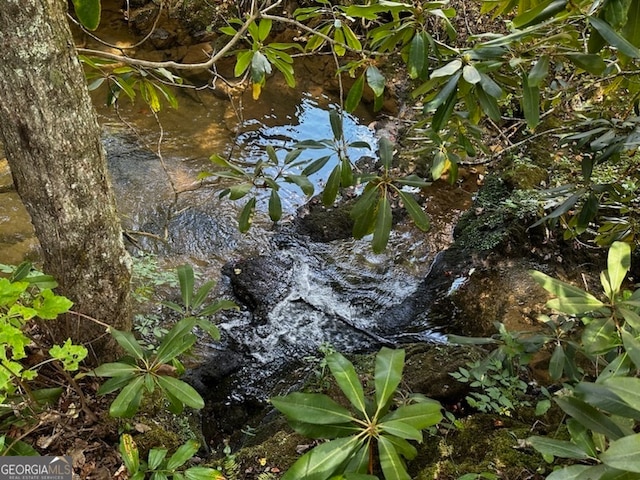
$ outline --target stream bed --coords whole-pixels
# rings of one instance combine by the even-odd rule
[[[188,378],[209,402],[204,417],[204,433],[225,430],[219,423],[217,407],[260,405],[276,391],[286,390],[292,386],[282,383],[288,372],[304,365],[304,358],[318,355],[319,348],[334,348],[343,352],[372,351],[383,345],[443,341],[442,335],[423,314],[429,299],[420,297],[419,287],[436,261],[438,253],[451,244],[454,221],[472,200],[470,189],[438,182],[426,192],[425,207],[432,220],[432,231],[424,233],[402,219],[395,227],[384,254],[372,254],[368,238],[356,240],[349,235],[332,234],[340,228],[324,220],[322,227],[332,235],[317,237],[301,226],[300,219],[308,215],[314,204],[294,189],[285,193],[283,221],[274,226],[261,203],[248,235],[239,233],[236,219],[244,202],[218,198],[224,182],[198,180],[199,173],[212,167],[207,157],[216,153],[251,166],[263,156],[266,144],[282,150],[299,141],[332,138],[328,109],[335,108],[330,98],[315,91],[293,99],[268,88],[259,102],[244,99],[243,120],[236,118],[237,106],[208,93],[181,95],[179,109],[162,111],[157,117],[142,106],[122,107],[120,112],[98,107],[99,117],[106,131],[104,142],[122,221],[134,252],[153,252],[167,269],[190,262],[203,280],[217,280],[216,296],[234,299],[241,309],[224,313],[218,320],[222,335],[220,343],[202,337]],[[25,217],[11,214],[20,210],[4,201],[0,219],[0,239],[16,239],[11,249],[3,249],[0,262],[17,262],[19,256],[34,258],[32,234],[10,235],[19,223],[24,231]],[[372,148],[350,150],[351,161],[376,161],[376,132],[367,125],[373,118],[346,116],[344,122],[345,137],[350,141],[367,142]],[[318,192],[330,171],[330,164],[315,177]],[[310,151],[317,158],[332,152]],[[27,250],[15,252],[18,245],[28,245]],[[239,425],[247,419],[240,414]]]

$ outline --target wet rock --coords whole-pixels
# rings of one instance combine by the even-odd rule
[[[441,344],[414,344],[406,347],[406,357],[403,380],[409,390],[414,393],[420,393],[430,398],[436,399],[445,405],[454,405],[465,397],[469,390],[468,385],[455,380],[450,374],[458,371],[459,367],[464,367],[466,363],[481,359],[484,351],[472,346],[461,346]]]
[[[292,277],[293,262],[290,258],[269,255],[271,256],[258,256],[225,265],[222,272],[230,278],[234,294],[241,302],[254,312],[254,317],[264,323],[264,319],[273,306],[283,299],[288,293]]]
[[[327,242],[340,239],[351,238],[353,226],[353,221],[350,216],[350,206],[341,205],[336,207],[325,207],[319,199],[315,199],[305,207],[306,212],[304,215],[296,217],[295,223],[298,235],[307,235],[312,241],[321,242]]]

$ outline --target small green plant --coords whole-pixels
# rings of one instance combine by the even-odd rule
[[[530,402],[523,400],[528,387],[527,383],[517,376],[511,374],[498,359],[494,358],[485,363],[478,361],[466,364],[468,368],[460,367],[458,371],[449,374],[459,382],[467,383],[477,391],[472,391],[466,398],[471,407],[485,413],[494,412],[500,415],[511,416],[515,408],[522,406],[529,406]]]
[[[195,277],[193,269],[190,265],[181,265],[177,270],[181,294],[182,304],[166,301],[161,303],[169,308],[180,314],[184,319],[188,319],[192,318],[196,320],[198,326],[204,330],[215,339],[218,340],[220,335],[216,326],[210,322],[205,318],[211,316],[224,309],[229,309],[238,308],[234,302],[227,300],[219,300],[211,304],[205,305],[207,298],[215,284],[213,281],[207,281],[196,290],[195,287]]]
[[[130,434],[123,434],[120,438],[119,449],[129,475],[130,480],[143,480],[149,475],[152,480],[161,480],[171,478],[175,480],[225,480],[223,474],[214,468],[194,466],[185,468],[185,464],[196,454],[201,446],[194,440],[190,440],[178,448],[171,456],[167,458],[168,450],[164,448],[150,448],[146,461],[140,459],[139,449]]]
[[[466,367],[460,367],[458,371],[450,374],[453,378],[463,383],[467,383],[474,389],[466,399],[470,406],[482,412],[492,412],[510,417],[519,407],[531,406],[531,402],[526,397],[528,386],[524,379],[528,365],[534,353],[539,351],[543,345],[559,338],[554,329],[555,324],[551,320],[548,326],[554,333],[543,333],[511,332],[500,322],[495,323],[497,333],[488,338],[480,337],[466,337],[455,335],[448,335],[450,343],[481,345],[493,345],[498,346],[482,360],[467,363]],[[544,414],[550,406],[549,394],[546,388],[540,389],[545,397],[536,403],[536,415]]]
[[[146,253],[133,258],[133,267],[131,283],[132,285],[132,293],[134,300],[141,304],[152,300],[160,287],[166,287],[173,288],[178,286],[178,280],[174,271],[170,271],[162,268],[156,255]]]
[[[594,367],[605,366],[602,370],[598,370],[595,382],[583,381],[573,386],[568,385],[555,400],[559,407],[570,417],[566,423],[570,441],[538,436],[529,437],[528,442],[550,462],[556,457],[570,459],[582,463],[556,470],[547,478],[554,480],[581,478],[590,479],[637,478],[640,473],[640,434],[634,429],[640,419],[640,379],[636,377],[640,364],[640,288],[633,291],[623,290],[622,285],[631,264],[631,249],[627,243],[615,242],[609,250],[607,270],[603,271],[600,278],[607,302],[602,301],[583,290],[538,272],[533,272],[534,278],[556,297],[548,302],[546,306],[564,314],[578,317],[585,327],[581,335],[580,352],[593,361]],[[565,370],[567,356],[562,344],[558,344],[552,356],[550,369],[555,369],[557,374]]]
[[[417,456],[417,450],[408,440],[422,442],[422,430],[439,423],[442,418],[441,405],[436,401],[430,399],[392,409],[394,396],[402,378],[405,351],[382,348],[376,357],[374,378],[375,392],[373,398],[366,398],[363,387],[351,362],[335,351],[327,356],[327,364],[338,385],[356,412],[352,412],[324,394],[295,392],[285,396],[272,398],[271,403],[286,416],[292,428],[297,432],[310,438],[331,440],[317,446],[302,456],[283,476],[283,480],[346,478],[374,479],[375,459],[379,459],[379,465],[386,480],[409,478],[403,458],[409,460]]]
[[[25,332],[26,325],[34,319],[51,320],[69,311],[73,303],[65,297],[54,294],[52,290],[57,285],[52,277],[43,275],[38,272],[32,272],[32,265],[26,262],[11,270],[10,278],[0,278],[0,403],[5,403],[8,397],[16,394],[20,389],[24,395],[29,392],[22,383],[32,380],[37,376],[37,371],[41,364],[26,369],[21,362],[27,355],[25,348],[34,341]],[[77,371],[79,362],[86,357],[88,351],[84,347],[72,344],[69,339],[61,346],[55,345],[48,351],[52,358],[46,361],[61,360],[64,369]]]
[[[145,349],[132,333],[110,329],[111,334],[127,354],[121,361],[100,365],[92,373],[102,377],[110,377],[99,389],[99,394],[107,394],[122,389],[110,406],[110,414],[115,417],[131,417],[137,412],[145,392],[151,395],[157,387],[169,402],[169,410],[174,413],[179,413],[187,406],[198,409],[204,407],[204,401],[194,388],[175,377],[184,373],[184,368],[178,357],[189,350],[194,344],[197,337],[191,332],[196,326],[207,332],[215,339],[219,339],[219,331],[215,325],[205,318],[216,313],[222,309],[236,307],[233,302],[222,300],[207,306],[203,305],[214,284],[211,280],[195,290],[193,268],[187,264],[178,268],[178,274],[182,298],[182,305],[170,302],[164,303],[183,316],[164,337],[158,348],[153,350]]]

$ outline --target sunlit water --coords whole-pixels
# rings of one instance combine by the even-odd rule
[[[98,107],[99,117],[106,130],[105,143],[123,225],[137,246],[157,254],[169,268],[187,262],[194,264],[202,279],[219,280],[219,295],[232,296],[230,282],[221,272],[225,264],[258,254],[284,259],[290,266],[283,295],[263,318],[257,319],[247,310],[228,314],[221,319],[222,343],[212,343],[203,337],[199,350],[205,362],[218,362],[232,348],[245,358],[233,396],[265,395],[269,378],[290,360],[317,352],[319,346],[327,343],[343,351],[369,349],[403,340],[439,341],[442,337],[426,324],[412,327],[410,336],[385,322],[385,313],[414,293],[438,251],[445,247],[451,237],[451,210],[446,210],[448,218],[438,221],[439,205],[446,196],[444,210],[463,203],[459,193],[445,188],[438,199],[428,199],[427,207],[435,221],[432,233],[424,233],[409,225],[400,225],[392,232],[387,252],[373,255],[368,238],[315,243],[287,231],[286,224],[308,200],[294,185],[282,183],[285,228],[273,226],[266,213],[266,194],[256,192],[261,201],[250,234],[240,234],[237,228],[237,216],[246,200],[219,199],[219,193],[230,184],[225,180],[197,179],[204,170],[216,172],[208,157],[215,153],[244,165],[249,169],[266,156],[265,146],[272,145],[281,162],[298,141],[333,139],[328,110],[337,107],[323,94],[308,94],[296,99],[276,93],[253,104],[245,100],[244,120],[239,121],[230,103],[205,93],[181,95],[179,110],[164,110],[156,117],[143,106],[122,107],[118,115],[111,109]],[[345,115],[343,128],[347,142],[365,142],[372,147],[349,149],[350,160],[376,156],[377,140],[374,132],[355,116]],[[332,161],[312,177],[318,192],[336,162],[333,150],[304,150],[299,159],[333,155]],[[0,211],[0,240],[17,224],[25,225],[25,216],[13,216],[7,207]],[[15,248],[26,241],[22,233],[10,247],[0,252],[0,262],[18,260]],[[301,173],[302,165],[287,173]],[[275,278],[274,289],[283,280]]]

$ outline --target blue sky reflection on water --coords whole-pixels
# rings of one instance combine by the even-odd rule
[[[269,144],[275,149],[281,165],[288,151],[291,151],[296,143],[305,140],[314,140],[318,141],[332,139],[333,135],[329,119],[329,111],[338,107],[326,98],[315,99],[306,94],[295,108],[295,113],[284,116],[284,124],[274,126],[273,123],[280,123],[275,115],[267,115],[261,120],[248,120],[243,123],[242,132],[237,139],[237,147],[231,157],[242,162],[250,172],[260,159],[266,160],[267,156],[265,149]],[[366,148],[348,148],[348,154],[353,164],[363,157],[376,157],[377,140],[372,129],[359,123],[357,118],[345,112],[343,123],[344,136],[347,143],[366,142],[371,146],[371,150]],[[332,149],[313,149],[304,150],[294,163],[300,160],[314,160],[327,155],[333,155],[328,163],[319,171],[310,177],[314,185],[316,194],[320,192],[330,173],[337,163],[337,156]],[[284,210],[290,211],[305,203],[305,198],[298,187],[292,184],[282,182],[280,192]],[[292,174],[300,174],[305,164],[286,171]],[[265,189],[265,194],[259,197],[265,203],[270,191]],[[269,169],[269,174],[275,174],[275,169]],[[319,99],[324,105],[319,104]]]

